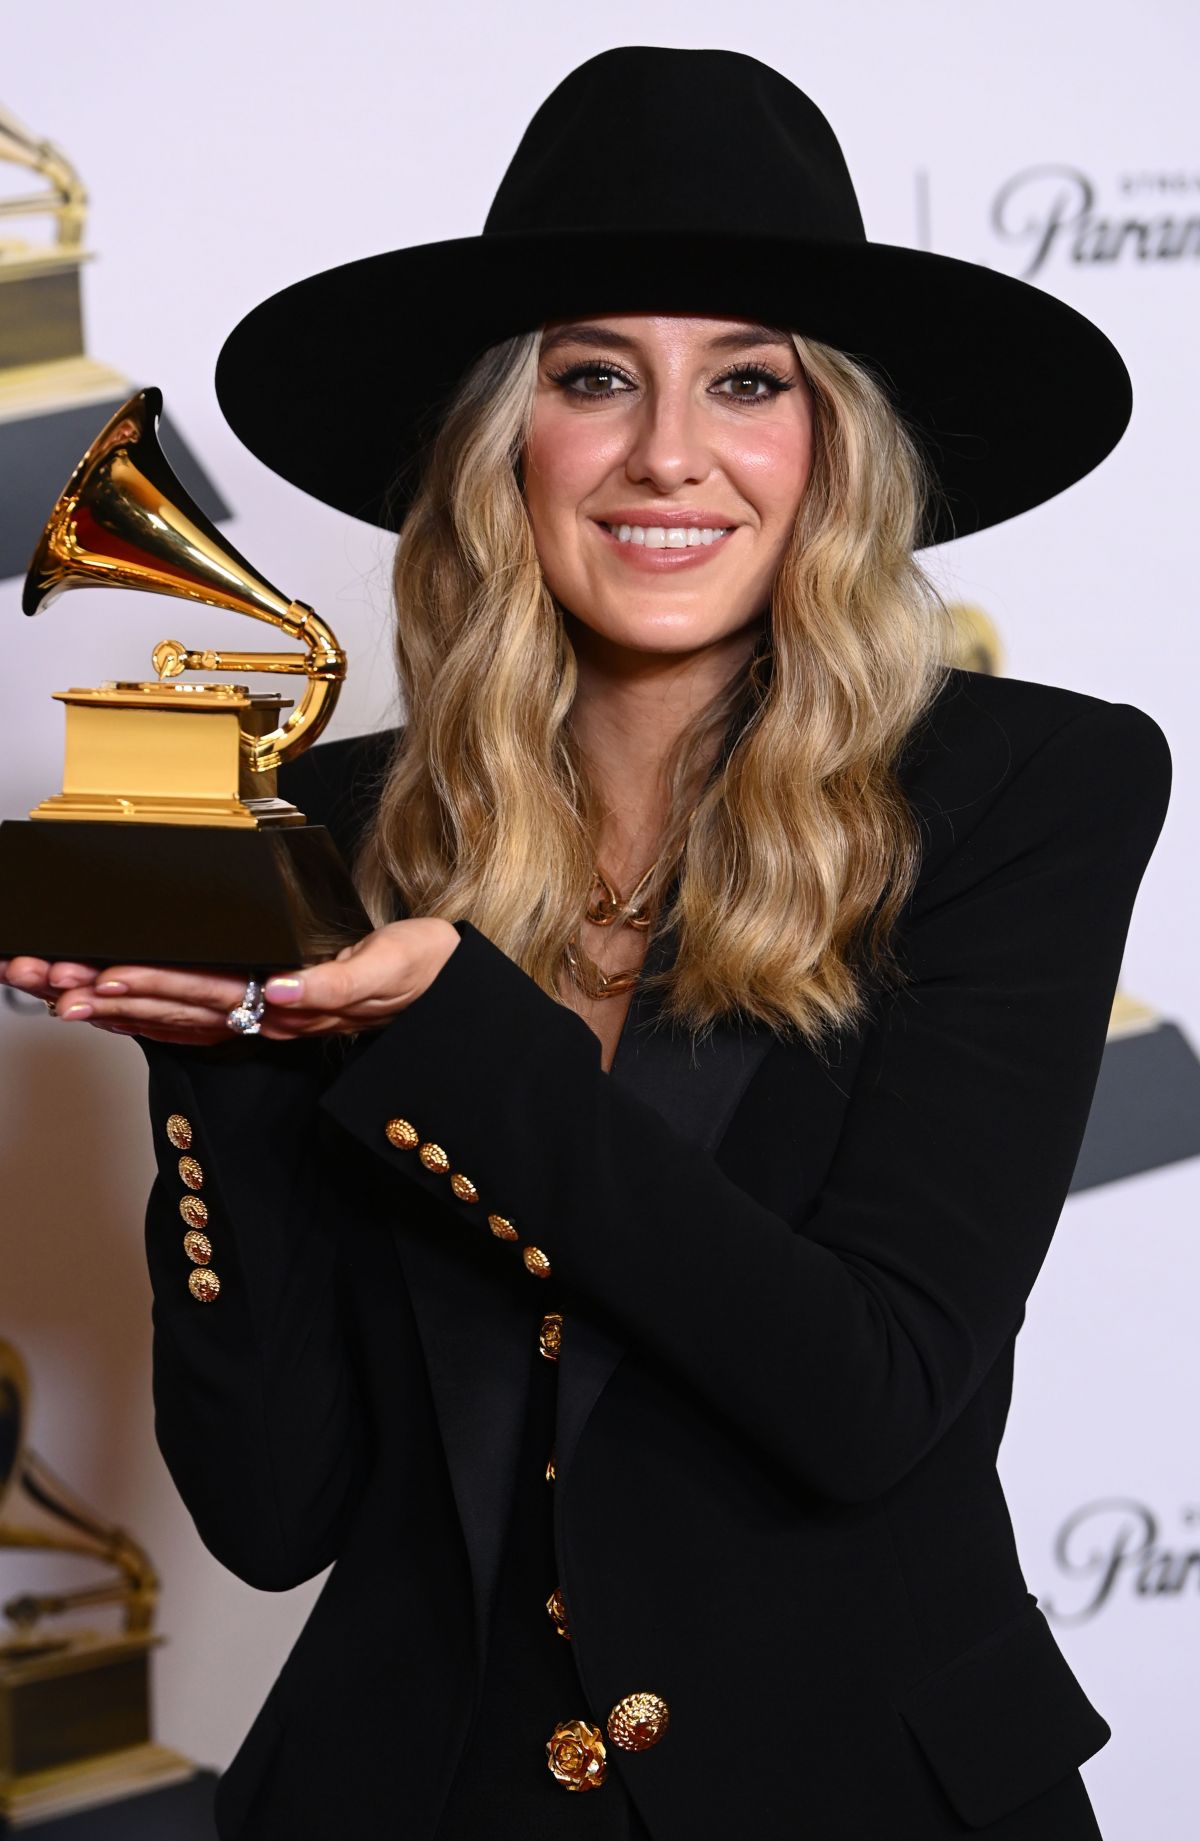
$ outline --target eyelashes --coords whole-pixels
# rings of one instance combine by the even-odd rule
[[[632,382],[618,364],[602,359],[575,363],[548,373],[551,379],[565,394],[587,401],[606,401],[626,392],[612,389],[596,392],[586,392],[572,388],[575,382],[585,377],[616,377],[627,383]],[[731,367],[714,380],[714,385],[734,379],[743,380],[753,378],[766,383],[771,387],[761,395],[743,396],[726,393],[728,400],[754,407],[773,400],[781,393],[795,388],[794,380],[787,379],[762,362],[755,361]]]

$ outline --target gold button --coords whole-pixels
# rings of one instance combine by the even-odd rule
[[[462,1201],[472,1203],[477,1202],[479,1198],[477,1188],[465,1175],[456,1172],[451,1175],[451,1187],[456,1197]]]
[[[546,1601],[546,1609],[554,1625],[557,1634],[569,1641],[571,1637],[564,1598],[560,1587],[556,1586]]]
[[[553,1483],[556,1479],[555,1453],[552,1448],[545,1470],[545,1480],[549,1483]]]
[[[407,1120],[400,1118],[393,1118],[385,1124],[385,1135],[394,1148],[408,1150],[415,1148],[419,1141],[419,1134],[414,1126]]]
[[[449,1170],[450,1161],[448,1155],[440,1145],[430,1142],[420,1144],[418,1155],[424,1167],[432,1172],[444,1173]]]
[[[215,1300],[220,1290],[220,1281],[218,1276],[210,1267],[195,1266],[188,1275],[188,1287],[194,1298],[201,1302],[205,1303]]]
[[[550,1276],[551,1272],[550,1262],[546,1254],[540,1249],[535,1246],[530,1245],[522,1248],[522,1258],[527,1270],[533,1275],[544,1278]]]
[[[212,1252],[212,1244],[207,1234],[199,1230],[193,1229],[187,1232],[183,1239],[183,1247],[189,1259],[199,1265],[208,1265]]]
[[[543,1316],[539,1332],[539,1350],[544,1358],[557,1362],[562,1345],[563,1318],[561,1313],[552,1312]]]
[[[190,1190],[198,1190],[203,1186],[204,1178],[203,1168],[197,1159],[189,1155],[185,1155],[179,1159],[178,1169],[180,1178]]]
[[[180,1214],[189,1228],[203,1229],[208,1223],[208,1211],[206,1203],[199,1196],[189,1193],[181,1197],[179,1203]]]
[[[493,1235],[502,1240],[511,1242],[518,1238],[517,1230],[510,1220],[498,1214],[492,1213],[488,1215],[489,1226]]]
[[[581,1720],[571,1720],[557,1724],[546,1746],[548,1766],[557,1781],[570,1791],[586,1791],[602,1786],[606,1772],[606,1748],[599,1728]]]
[[[666,1701],[653,1692],[643,1691],[625,1696],[615,1704],[608,1715],[607,1728],[609,1739],[621,1749],[633,1752],[645,1751],[659,1742],[666,1732],[669,1722],[669,1709]]]
[[[166,1134],[171,1145],[178,1150],[185,1151],[191,1147],[193,1136],[193,1129],[189,1120],[183,1114],[172,1113],[166,1121]]]

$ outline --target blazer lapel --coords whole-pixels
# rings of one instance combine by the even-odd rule
[[[492,1245],[473,1248],[458,1237],[427,1230],[425,1225],[392,1225],[392,1235],[405,1275],[421,1339],[450,1478],[470,1560],[480,1673],[515,1481],[530,1379],[530,1303],[517,1287],[498,1281]]]
[[[673,1129],[709,1155],[715,1152],[750,1081],[774,1040],[772,1032],[719,1021],[700,1041],[667,1026],[653,997],[640,982],[635,990],[609,1074],[625,1090],[656,1110]],[[625,1350],[625,1344],[587,1317],[572,1316],[560,1353],[556,1408],[555,1469],[560,1484],[565,1479],[590,1414]],[[674,942],[664,934],[650,945],[642,976],[665,969],[673,958]]]

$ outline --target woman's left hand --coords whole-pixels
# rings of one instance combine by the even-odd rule
[[[270,1039],[285,1040],[382,1026],[428,989],[461,940],[450,921],[430,917],[393,922],[371,933],[323,964],[270,978],[263,987],[266,1007],[259,1033]],[[80,983],[70,992],[57,992],[57,1015],[66,1022],[86,1022],[109,1031],[194,1046],[210,1046],[233,1039],[227,1013],[241,1001],[247,980],[233,974],[120,964],[99,972],[91,985]],[[13,985],[34,987],[22,974],[36,962],[14,960],[6,970]]]

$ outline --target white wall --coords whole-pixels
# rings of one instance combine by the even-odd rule
[[[917,174],[927,175],[933,247],[1020,273],[1028,255],[993,232],[988,213],[1002,184],[1029,167],[1061,162],[1092,180],[1100,213],[1200,216],[1194,85],[1200,16],[1185,0],[1126,6],[1023,0],[839,0],[839,4],[607,5],[601,19],[536,0],[521,9],[367,3],[320,7],[213,0],[201,10],[59,4],[6,14],[0,100],[70,152],[92,191],[86,295],[90,354],[165,390],[168,407],[238,512],[231,536],[268,575],[330,616],[354,665],[334,734],[389,721],[385,542],[267,474],[223,425],[210,380],[224,334],[255,301],[300,275],[378,249],[478,231],[501,171],[535,105],[574,64],[613,43],[730,46],[774,63],[814,96],[841,136],[873,238],[918,242]],[[250,1720],[313,1594],[260,1597],[225,1574],[202,1550],[152,1447],[148,1393],[148,1295],[139,1237],[150,1168],[142,1057],[133,1044],[52,1024],[40,1013],[0,1013],[3,1332],[21,1345],[38,1382],[34,1442],[90,1501],[143,1536],[165,1575],[158,1699],[160,1735],[207,1762],[224,1764]],[[1170,736],[1178,771],[1173,807],[1135,915],[1123,982],[1200,1038],[1200,986],[1190,874],[1197,815],[1194,542],[1198,260],[1077,262],[1056,248],[1035,279],[1099,322],[1127,357],[1136,389],[1134,424],[1116,454],[1088,481],[1016,522],[954,545],[938,562],[947,588],[988,608],[1006,641],[1009,672],[1145,707]],[[1175,1554],[1195,1544],[1200,1482],[1190,1424],[1200,1367],[1189,1302],[1200,1277],[1200,1165],[1193,1161],[1072,1198],[1030,1309],[1004,1466],[1031,1588],[1068,1609],[1083,1593],[1054,1563],[1054,1534],[1080,1504],[1113,1495],[1148,1504]],[[1059,1638],[1117,1735],[1086,1771],[1106,1835],[1185,1841],[1200,1820],[1200,1789],[1187,1760],[1200,1681],[1200,1576],[1193,1568],[1178,1591],[1139,1592],[1128,1569],[1106,1606]],[[13,583],[0,586],[6,670],[0,675],[1,811],[16,816],[59,784],[61,720],[51,690],[146,672],[150,645],[164,635],[256,643],[232,616],[178,614],[151,598],[77,594],[26,625]],[[2,1557],[0,1594],[31,1578],[32,1562]],[[1123,180],[1167,175],[1183,189],[1122,191]]]

